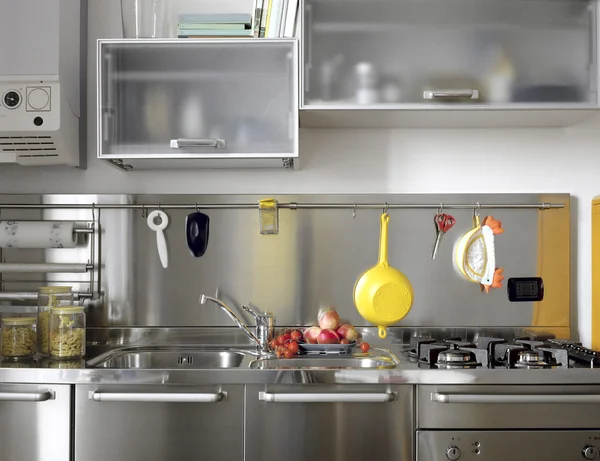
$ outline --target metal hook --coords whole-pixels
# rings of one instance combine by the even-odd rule
[[[147,218],[147,211],[145,207],[145,204],[142,204],[142,216],[144,219]]]
[[[198,214],[200,212],[198,204],[199,203],[195,203],[195,209]]]
[[[437,214],[443,214],[443,204],[444,203],[440,202],[440,207],[438,209]]]
[[[473,209],[473,213],[474,217],[478,217],[480,216],[480,212],[481,206],[479,202],[476,202],[476,208]]]
[[[356,217],[356,212],[357,206],[355,201],[353,204],[353,214],[352,216],[354,220]]]
[[[389,209],[389,205],[388,203],[384,203],[383,214],[387,214]]]
[[[162,211],[160,212],[164,211],[162,209],[161,203],[159,202],[157,207],[158,211]]]

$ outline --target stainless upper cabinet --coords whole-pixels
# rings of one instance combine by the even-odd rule
[[[298,153],[298,68],[297,41],[293,39],[269,40],[236,39],[170,40],[108,40],[99,42],[98,127],[98,157],[127,170],[133,168],[245,167],[290,167]]]
[[[596,25],[597,21],[597,0],[423,0],[302,0],[302,108],[309,112],[301,115],[302,126],[332,124],[366,126],[413,124],[417,125],[444,124],[444,118],[435,114],[442,113],[467,125],[483,123],[480,114],[496,112],[497,122],[489,125],[511,124],[505,112],[522,112],[513,123],[518,126],[530,124],[564,125],[574,121],[586,110],[598,108],[597,83],[598,70]],[[540,121],[528,122],[525,110]],[[409,112],[407,116],[394,114],[394,110]],[[348,111],[358,118],[352,122]]]

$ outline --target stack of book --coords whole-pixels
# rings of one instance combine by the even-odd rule
[[[254,37],[276,38],[283,37],[295,37],[298,19],[298,0],[255,0],[254,27]]]
[[[219,37],[250,37],[254,36],[254,30],[252,26],[252,15],[243,13],[219,13],[217,14],[185,14],[179,15],[177,34],[178,38],[196,38]]]

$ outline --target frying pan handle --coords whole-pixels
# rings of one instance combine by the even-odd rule
[[[378,334],[381,339],[385,339],[387,336],[387,331],[385,326],[378,326]]]
[[[380,218],[381,224],[380,236],[379,259],[378,264],[387,267],[388,265],[388,233],[389,223],[390,217],[388,213],[383,213]]]

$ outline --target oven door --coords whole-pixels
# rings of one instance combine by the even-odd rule
[[[491,431],[464,431],[456,430],[428,431],[417,431],[417,461],[446,461],[450,460],[473,461],[530,461],[534,460],[553,461],[560,461],[594,459],[599,458],[600,436],[600,431],[571,431],[563,430],[547,431],[513,430]]]

